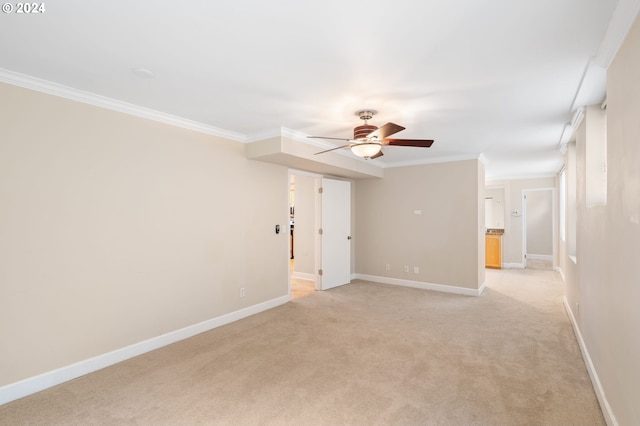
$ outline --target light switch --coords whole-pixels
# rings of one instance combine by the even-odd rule
[[[414,215],[421,215],[422,213],[422,211],[418,209],[417,209],[413,211]]]

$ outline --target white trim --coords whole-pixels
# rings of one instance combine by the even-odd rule
[[[300,272],[295,272],[294,270],[293,277],[294,279],[305,280],[310,281],[314,281],[315,283],[315,274],[304,273]]]
[[[214,127],[206,124],[154,110],[81,90],[0,68],[0,81],[13,85],[99,107],[131,115],[210,135],[245,143],[247,139],[246,135]]]
[[[566,283],[565,277],[563,269],[559,266],[558,265],[555,269],[560,275],[562,279],[563,282]]]
[[[619,49],[623,43],[636,18],[640,12],[640,0],[619,0],[608,26],[607,30],[595,58],[595,62],[603,68],[608,68]]]
[[[493,190],[494,189],[505,189],[505,185],[503,184],[486,184],[485,187],[485,189]]]
[[[213,329],[276,307],[288,302],[291,298],[287,295],[273,299],[199,323],[140,342],[51,371],[10,384],[0,387],[0,405],[4,404],[101,369],[134,357]]]
[[[485,181],[510,180],[538,179],[546,178],[555,177],[556,173],[548,173],[540,173],[518,174],[511,174],[487,175],[485,177]]]
[[[315,178],[322,178],[323,176],[322,174],[296,169],[289,168],[288,172],[290,176],[291,175],[297,175],[310,177]]]
[[[521,217],[522,215],[521,224],[522,231],[521,236],[521,240],[522,244],[521,251],[521,260],[524,267],[526,268],[527,264],[527,258],[526,256],[527,252],[526,248],[527,244],[527,214],[526,189],[521,190]]]
[[[566,146],[570,141],[573,135],[575,130],[572,125],[571,123],[565,123],[561,136],[559,144],[560,148],[560,152],[564,155],[565,154],[562,152],[563,148],[566,152]]]
[[[508,269],[524,269],[524,264],[522,263],[504,263],[503,266],[503,268]]]
[[[591,358],[587,347],[581,334],[578,324],[565,295],[563,298],[563,303],[579,345],[584,361],[590,377],[604,417],[608,426],[617,426],[618,424],[612,409],[607,399],[603,388]]]
[[[526,254],[527,260],[553,260],[553,255],[532,254],[531,254],[528,253]]]
[[[315,288],[318,291],[322,290],[322,275],[320,275],[320,271],[322,268],[322,235],[316,231],[322,228],[322,197],[319,189],[322,188],[322,177],[318,177],[314,179],[314,218],[313,216],[314,224],[314,254]]]
[[[575,112],[572,117],[571,124],[574,130],[577,130],[584,118],[584,112],[585,108],[583,107],[579,107]]]
[[[477,289],[467,288],[455,286],[439,284],[408,280],[377,276],[355,273],[357,274],[352,274],[352,279],[357,279],[379,283],[402,286],[455,294],[458,294],[470,296],[480,296],[486,287],[486,283],[484,283]]]

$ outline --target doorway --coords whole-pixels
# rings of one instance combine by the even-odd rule
[[[315,189],[318,176],[304,172],[290,171],[289,176],[289,290],[290,299],[295,300],[313,294],[317,289],[315,236],[314,230],[317,222]]]
[[[554,195],[555,191],[553,188],[523,189],[523,264],[525,268],[540,269],[555,269],[555,217],[554,213],[555,209]]]
[[[330,179],[307,172],[289,171],[289,214],[290,218],[289,283],[289,292],[291,299],[307,296],[318,290],[325,290],[349,283],[351,279],[351,182],[346,180]]]

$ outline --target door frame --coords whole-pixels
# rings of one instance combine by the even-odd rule
[[[320,190],[323,178],[348,181],[353,185],[353,183],[350,179],[334,176],[319,174],[297,169],[288,169],[287,180],[287,200],[289,200],[289,196],[291,176],[305,176],[314,178],[314,234],[313,246],[315,251],[314,256],[314,288],[319,291],[322,290],[322,285],[320,271],[322,268],[322,237],[319,232],[322,227],[322,200]],[[291,272],[289,266],[289,254],[291,250],[291,242],[288,238],[287,251],[287,270],[288,274],[287,287],[289,297],[291,301]],[[287,201],[287,219],[289,216],[289,204]],[[294,183],[294,192],[295,190],[295,181]],[[353,235],[353,228],[351,231]]]
[[[314,204],[313,221],[315,231],[321,228],[321,203],[319,189],[321,187],[323,175],[306,171],[295,169],[288,169],[287,188],[287,193],[289,195],[291,176],[306,176],[314,179]],[[314,248],[314,286],[316,290],[321,290],[320,285],[320,278],[319,271],[321,268],[321,240],[318,232],[314,232],[313,246]],[[291,272],[289,266],[289,256],[287,256],[287,266],[288,276],[287,285],[289,297],[291,301]],[[287,254],[291,252],[291,242],[289,238]],[[287,204],[287,217],[289,217],[289,207]],[[295,181],[294,183],[294,192],[295,190]]]

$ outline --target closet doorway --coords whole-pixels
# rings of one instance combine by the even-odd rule
[[[289,293],[292,301],[312,294],[317,290],[317,279],[316,275],[318,258],[316,237],[314,232],[317,227],[317,200],[316,193],[322,176],[300,171],[289,171],[289,178],[289,268]]]

